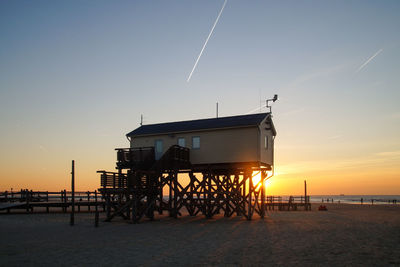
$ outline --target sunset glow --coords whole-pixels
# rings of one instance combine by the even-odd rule
[[[264,101],[277,93],[280,99],[272,105],[273,120],[277,133],[274,143],[274,174],[266,183],[267,194],[303,195],[305,179],[310,194],[400,194],[400,109],[398,105],[400,77],[398,73],[400,61],[398,3],[386,4],[379,1],[348,3],[260,1],[252,4],[240,1],[160,1],[156,3],[129,1],[116,4],[104,1],[95,4],[71,2],[42,2],[24,5],[18,1],[2,1],[0,5],[2,40],[0,48],[0,111],[2,128],[0,142],[0,191],[28,188],[35,190],[62,190],[70,187],[71,159],[76,161],[76,190],[93,190],[101,186],[97,170],[114,170],[116,158],[114,148],[130,146],[125,134],[140,126],[142,113],[144,124],[211,118],[215,117],[215,103],[219,102],[219,116],[241,115],[249,112],[267,112]],[[256,173],[253,182],[260,179]]]
[[[400,0],[268,1],[215,0],[121,1],[99,0],[0,0],[0,207],[1,247],[0,266],[267,266],[400,266],[400,162]]]
[[[254,187],[255,185],[256,190],[258,190],[258,189],[261,185],[260,180],[261,182],[261,172],[257,171],[256,171],[252,173],[252,182]]]
[[[257,191],[261,186],[261,172],[259,171],[253,171],[252,176],[252,182],[255,187]],[[264,186],[265,188],[269,188],[270,187],[272,182],[271,178],[272,172],[267,172],[267,179],[264,180]]]

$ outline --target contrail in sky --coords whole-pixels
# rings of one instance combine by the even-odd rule
[[[188,83],[194,71],[203,52],[212,34],[214,29],[216,26],[225,6],[227,2],[227,0],[225,0],[221,9],[211,30],[204,44],[196,61],[191,72],[190,72],[189,76],[187,80]]]
[[[357,73],[362,69],[372,60],[379,54],[383,51],[383,49],[379,49],[374,55],[369,58],[366,62],[362,64],[356,72]]]

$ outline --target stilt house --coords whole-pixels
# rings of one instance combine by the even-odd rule
[[[276,133],[270,112],[257,114],[144,125],[127,134],[130,144],[130,148],[117,148],[116,172],[98,171],[101,175],[101,186],[100,191],[106,201],[107,211],[107,221],[111,221],[117,215],[136,223],[143,217],[154,218],[154,212],[168,211],[170,216],[176,217],[181,214],[180,209],[185,208],[192,217],[201,212],[208,218],[222,211],[227,218],[235,213],[244,216],[250,220],[254,212],[263,217],[265,213],[265,181],[268,177],[268,172],[274,166],[274,139]],[[261,179],[257,182],[252,180],[254,171],[260,172]],[[189,179],[184,184],[178,175],[185,172]]]

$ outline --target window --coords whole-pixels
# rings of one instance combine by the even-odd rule
[[[161,140],[155,140],[155,159],[157,160],[161,158],[163,151],[163,141]]]
[[[268,136],[265,136],[264,139],[264,148],[267,149],[268,149]]]
[[[178,138],[178,145],[182,147],[185,147],[185,138]]]
[[[192,149],[200,149],[200,137],[192,137]]]

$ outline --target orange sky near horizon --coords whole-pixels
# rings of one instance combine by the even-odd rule
[[[284,131],[280,134],[279,124],[280,120],[279,115],[275,115],[274,120],[277,127],[278,134],[275,140],[275,176],[271,178],[267,190],[267,194],[280,195],[301,195],[304,191],[304,180],[307,180],[309,194],[314,195],[337,194],[375,194],[400,195],[400,151],[379,152],[360,149],[356,153],[348,150],[347,145],[337,144],[321,151],[320,146],[310,144],[301,147],[297,144],[298,140],[286,135]],[[58,142],[53,146],[44,147],[36,144],[29,143],[29,140],[22,140],[24,150],[13,148],[12,143],[7,143],[4,148],[7,154],[0,154],[1,175],[0,184],[0,191],[24,189],[58,191],[70,188],[71,159],[75,159],[76,171],[76,190],[81,191],[94,190],[100,187],[100,176],[95,171],[100,170],[115,171],[116,152],[113,147],[128,147],[128,141],[118,137],[118,130],[114,138],[101,137],[91,138],[89,143],[85,142],[88,138],[84,135],[77,135],[74,142],[66,141],[62,145]],[[113,144],[117,139],[121,140],[119,144]],[[91,149],[82,149],[81,146],[91,147]],[[297,158],[303,158],[308,160],[301,160]],[[109,143],[103,143],[106,139]]]
[[[0,191],[25,189],[57,191],[70,188],[71,159],[76,161],[76,189],[80,191],[93,190],[100,187],[100,177],[96,170],[115,171],[116,147],[130,147],[125,134],[138,127],[143,114],[143,124],[214,118],[216,101],[220,117],[269,111],[261,106],[276,93],[280,99],[272,104],[273,119],[277,134],[275,141],[275,174],[267,188],[267,193],[275,195],[301,195],[304,191],[304,180],[307,180],[309,195],[340,194],[400,194],[400,34],[400,1],[257,1],[229,1],[189,81],[188,76],[222,5],[220,1],[97,1],[71,1],[0,1],[0,57]]]
[[[298,136],[291,136],[281,125],[286,117],[276,113],[274,117],[274,122],[277,129],[277,136],[275,140],[275,176],[271,178],[267,190],[268,194],[279,195],[299,195],[304,193],[303,180],[307,180],[309,194],[316,195],[333,194],[377,194],[400,195],[400,150],[394,150],[384,146],[382,142],[396,142],[388,137],[380,142],[367,142],[368,145],[354,144],[349,143],[343,138],[337,138],[321,147],[315,137],[307,139],[307,132],[301,130]],[[14,137],[21,141],[17,149],[12,142],[5,142],[2,150],[8,152],[0,154],[1,177],[0,182],[0,191],[24,189],[58,191],[70,188],[71,159],[75,159],[76,171],[76,190],[81,191],[94,190],[100,187],[100,177],[96,170],[115,171],[116,152],[114,147],[128,147],[129,143],[121,133],[121,129],[115,129],[115,134],[111,136],[90,136],[85,132],[77,132],[71,133],[72,138],[64,141],[55,140],[46,140],[51,144],[45,146],[38,143],[31,143],[29,139]],[[311,133],[317,131],[311,123],[308,127]],[[292,126],[300,128],[299,124]],[[303,143],[299,144],[301,139]]]
[[[307,180],[308,193],[312,195],[365,194],[390,195],[400,195],[400,182],[398,174],[400,171],[400,167],[394,162],[386,161],[379,163],[372,164],[371,161],[365,161],[361,167],[353,162],[349,165],[345,162],[339,162],[323,165],[323,162],[306,162],[289,165],[277,166],[275,170],[275,175],[268,180],[267,191],[267,195],[300,195],[304,194],[304,180]],[[16,166],[13,167],[11,162],[8,169],[2,168],[2,178],[0,182],[0,191],[26,189],[52,191],[59,191],[65,189],[70,190],[71,168],[71,162],[66,159],[62,162],[53,162],[51,167],[45,166],[51,163],[45,164],[36,163],[31,166],[25,164],[24,168]],[[114,159],[109,156],[109,161],[104,159],[96,161],[92,160],[79,159],[75,161],[76,171],[76,191],[92,191],[100,187],[100,176],[95,171],[102,170],[114,171]],[[386,164],[384,173],[379,169],[379,164]],[[186,183],[186,178],[180,176],[182,183]]]

